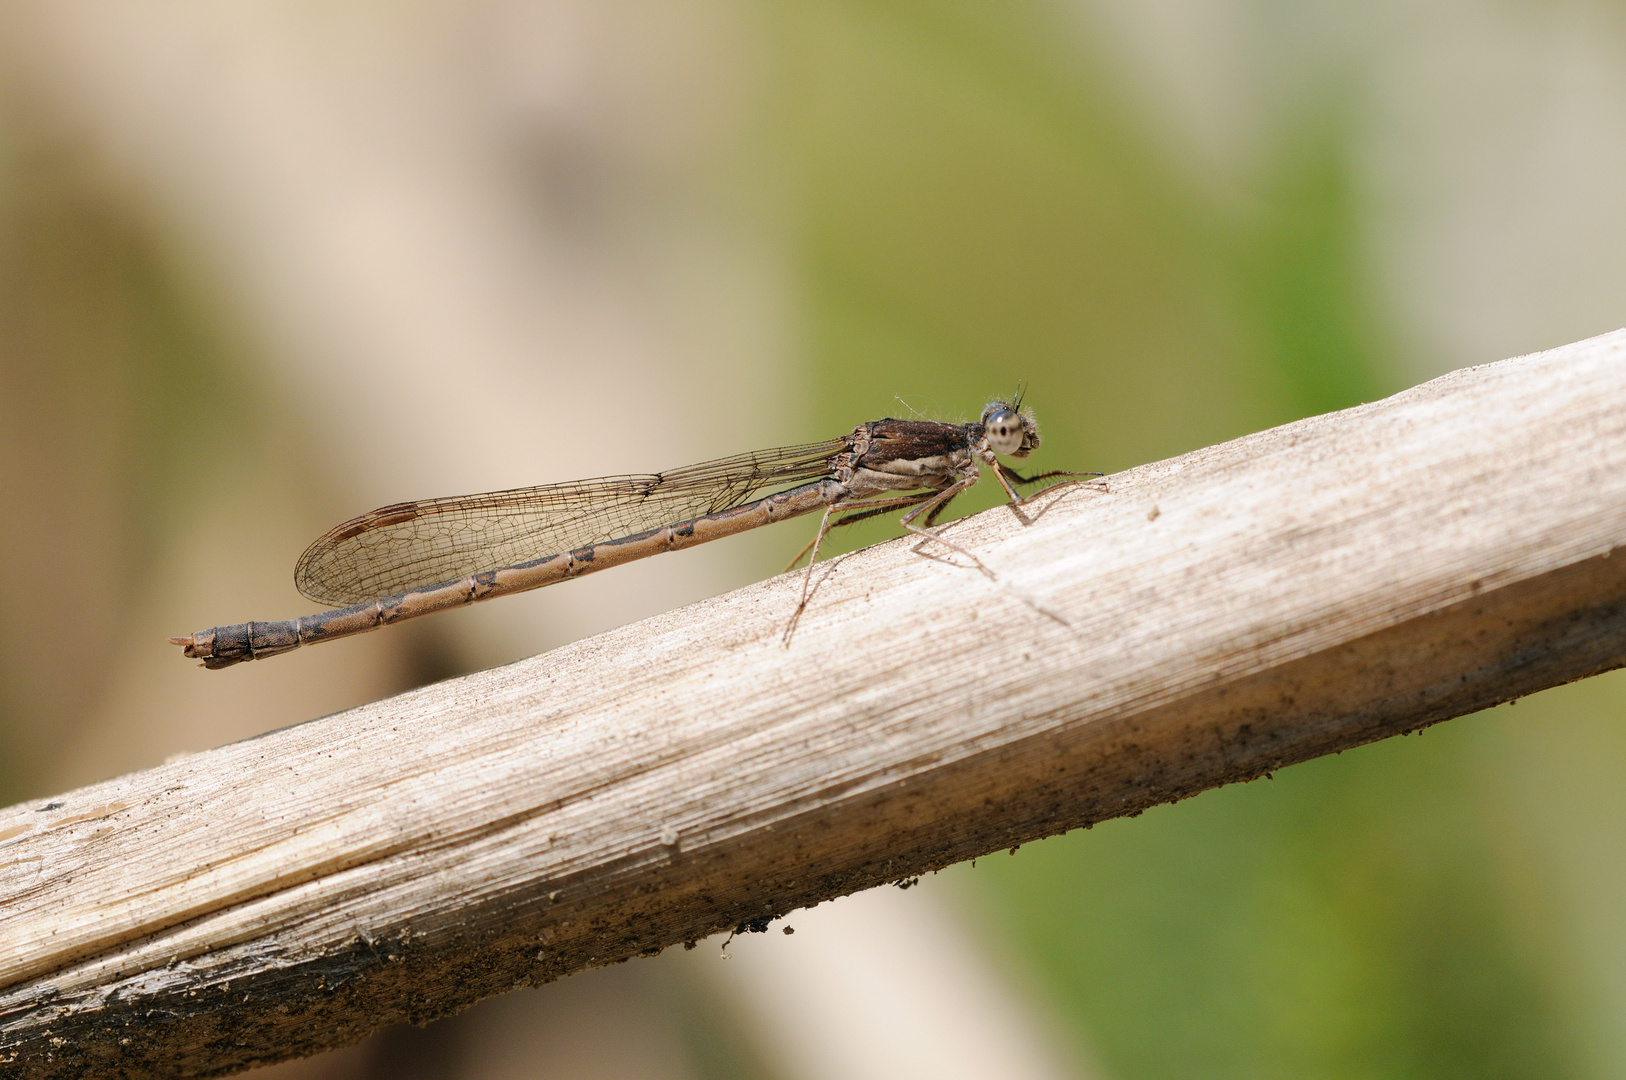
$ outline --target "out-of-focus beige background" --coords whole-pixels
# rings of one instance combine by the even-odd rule
[[[16,0],[0,10],[0,803],[27,800],[527,654],[774,573],[810,534],[792,525],[219,674],[183,662],[164,638],[212,624],[305,613],[290,570],[305,543],[338,520],[389,501],[672,466],[750,448],[828,437],[881,414],[965,418],[1024,378],[1045,431],[1042,467],[1116,469],[1391,392],[1447,370],[1587,337],[1626,324],[1626,10],[1604,2],[1284,5],[1223,0],[995,4],[578,0],[299,4]],[[1351,1077],[1615,1077],[1626,1075],[1626,680],[1612,675],[1184,803],[792,916],[793,928],[589,973],[260,1074],[269,1077]],[[891,535],[879,521],[845,544]]]

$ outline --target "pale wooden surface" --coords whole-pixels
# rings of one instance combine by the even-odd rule
[[[1626,559],[1609,558],[1626,540],[1626,330],[1538,355],[1458,372],[1385,401],[1295,424],[1113,476],[1107,494],[1072,487],[1038,499],[1024,524],[1006,507],[954,525],[950,534],[1000,572],[1002,584],[894,541],[821,566],[817,593],[788,651],[779,640],[801,580],[784,576],[537,657],[0,813],[0,1063],[12,1076],[177,1075],[219,1071],[351,1041],[388,1022],[429,1019],[478,999],[1172,799],[1626,664]],[[297,678],[298,655],[272,660]]]

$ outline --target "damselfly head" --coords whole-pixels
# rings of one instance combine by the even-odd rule
[[[1019,403],[991,402],[984,410],[981,421],[988,447],[998,454],[1016,457],[1025,457],[1039,445],[1040,441],[1035,420],[1031,415],[1020,411]]]

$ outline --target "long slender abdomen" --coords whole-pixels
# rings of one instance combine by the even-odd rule
[[[779,493],[733,508],[526,563],[486,571],[451,582],[295,619],[221,626],[168,640],[211,670],[290,651],[299,647],[370,631],[384,625],[495,597],[534,589],[666,551],[691,546],[817,510],[840,497],[842,489],[831,481],[820,481]]]

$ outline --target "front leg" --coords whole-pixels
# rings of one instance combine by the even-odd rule
[[[1023,496],[1016,491],[1016,487],[1026,486],[1057,477],[1091,477],[1100,478],[1105,474],[1098,472],[1081,472],[1056,470],[1025,477],[995,460],[991,464],[994,472],[1013,504],[1020,505],[1042,492],[1035,492],[1031,495]],[[1073,480],[1070,483],[1089,483],[1089,481]]]

